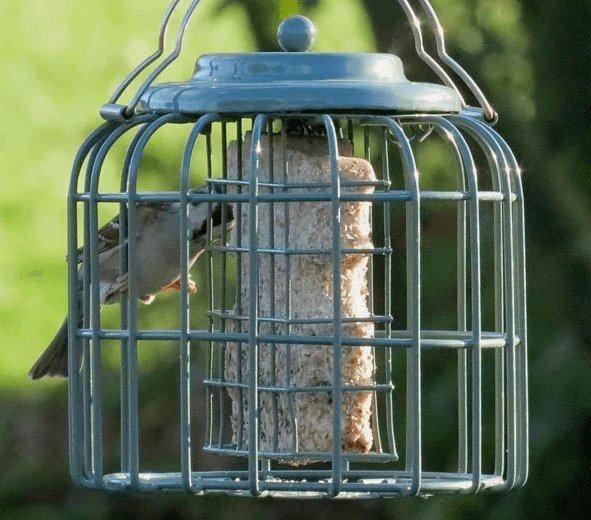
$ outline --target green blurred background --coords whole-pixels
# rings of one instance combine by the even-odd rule
[[[523,167],[527,199],[531,432],[531,477],[525,489],[505,495],[346,503],[259,501],[220,498],[113,496],[74,488],[69,481],[66,452],[66,385],[60,381],[29,382],[26,371],[59,325],[66,307],[65,232],[65,193],[72,159],[84,136],[99,124],[98,109],[122,77],[153,49],[160,17],[167,0],[106,0],[91,2],[24,0],[0,3],[0,62],[3,78],[0,88],[3,116],[0,128],[0,245],[0,344],[0,518],[234,518],[300,518],[302,514],[319,518],[527,518],[577,518],[591,507],[591,326],[591,124],[591,40],[589,36],[590,0],[555,2],[532,0],[433,0],[447,30],[449,49],[475,76],[489,94],[501,116],[498,128],[513,146]],[[196,56],[210,51],[276,50],[275,31],[280,18],[298,11],[311,17],[320,29],[316,50],[387,51],[402,56],[410,79],[433,79],[415,57],[411,35],[397,2],[381,0],[205,0],[189,32],[183,56],[164,77],[187,79]],[[175,412],[174,404],[154,393],[154,416]],[[148,438],[162,434],[156,424],[148,426]],[[160,383],[155,375],[153,389]]]

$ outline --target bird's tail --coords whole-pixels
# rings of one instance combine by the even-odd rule
[[[54,338],[29,371],[29,375],[34,381],[45,376],[55,376],[68,377],[68,319],[67,316]]]

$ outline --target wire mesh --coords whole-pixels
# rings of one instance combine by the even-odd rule
[[[369,497],[511,489],[523,485],[527,477],[527,349],[523,196],[519,168],[508,146],[494,130],[474,117],[428,115],[386,116],[273,114],[243,118],[211,114],[199,117],[173,115],[136,117],[127,123],[105,123],[85,141],[75,161],[69,195],[69,259],[76,258],[78,245],[85,246],[81,280],[75,261],[69,263],[69,317],[83,316],[82,325],[69,319],[69,365],[70,461],[72,477],[81,486],[114,490],[221,492],[243,495]],[[105,328],[101,322],[98,243],[99,207],[116,204],[120,212],[121,270],[129,274],[129,295],[137,295],[137,203],[180,203],[180,296],[175,326],[168,329],[145,329],[138,319],[137,297],[120,296],[119,328]],[[178,375],[178,467],[166,472],[150,466],[148,448],[142,449],[142,352],[162,340],[175,345]],[[209,205],[210,222],[214,204],[225,203],[221,224],[229,230],[229,207],[244,221],[227,241],[216,241],[210,231],[206,253],[197,266],[206,272],[207,320],[195,328],[196,308],[189,295],[188,203],[196,201]],[[188,128],[178,191],[138,191],[145,149],[158,132],[172,124]],[[302,258],[317,258],[332,271],[332,307],[322,316],[297,316],[300,279],[293,272]],[[294,179],[287,156],[295,122],[326,144],[330,180],[311,183]],[[368,450],[351,451],[340,444],[346,429],[343,403],[357,395],[370,396],[372,441]],[[343,265],[352,257],[368,258],[367,316],[344,316],[342,302]],[[323,399],[331,409],[330,447],[312,450],[306,445],[302,404],[313,395]],[[341,234],[341,220],[347,204],[368,203],[372,244],[350,245]],[[306,386],[297,379],[293,367],[301,356],[326,349],[333,353],[330,379]],[[325,207],[330,218],[316,223],[331,234],[331,247],[303,247],[293,239],[302,232],[302,210]],[[103,191],[98,186],[106,159],[127,131],[133,135],[124,157],[119,190]],[[368,348],[375,359],[371,382],[362,384],[344,380],[346,352]],[[363,157],[374,167],[375,180],[342,178],[338,150],[344,141],[350,142],[353,156]],[[119,343],[119,391],[105,392],[104,346]],[[446,149],[451,166],[430,172],[421,150],[432,145]],[[119,436],[105,430],[104,419],[111,423],[114,406],[119,409]],[[189,192],[200,171],[207,180],[208,193]],[[354,326],[372,326],[373,335],[361,338],[350,332]],[[442,258],[454,259],[438,270],[422,270]],[[233,373],[227,368],[231,351],[237,352]],[[284,287],[286,297],[277,302],[275,287]],[[118,460],[104,452],[118,444]],[[433,281],[424,273],[441,272]]]

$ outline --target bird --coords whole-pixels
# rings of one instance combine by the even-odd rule
[[[138,299],[145,304],[151,304],[159,291],[180,290],[180,202],[138,202],[136,206],[136,228],[134,246],[137,257],[137,289]],[[128,272],[121,272],[120,253],[127,243],[119,241],[119,216],[117,215],[98,230],[99,291],[101,306],[119,302],[119,296],[128,290]],[[189,263],[189,269],[205,250],[209,219],[213,239],[223,238],[224,233],[231,230],[235,223],[232,205],[223,203],[211,203],[195,200],[188,203]],[[68,315],[55,336],[29,371],[29,376],[34,380],[49,376],[68,377]],[[82,287],[83,248],[77,250],[79,287]],[[82,327],[82,288],[78,295],[79,306],[78,327]],[[192,295],[198,291],[195,283],[189,276],[188,290]],[[189,194],[208,193],[205,188],[190,189]]]

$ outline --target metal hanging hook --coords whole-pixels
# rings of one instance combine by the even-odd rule
[[[429,0],[418,0],[421,6],[425,12],[434,32],[438,56],[462,81],[468,88],[481,106],[486,121],[492,124],[497,123],[498,115],[478,85],[466,70],[453,59],[446,51],[444,31],[437,15]],[[415,49],[418,55],[441,80],[446,85],[456,91],[464,109],[468,108],[467,104],[458,88],[447,72],[441,66],[425,49],[421,26],[421,22],[411,4],[406,0],[397,0],[407,17],[415,42]]]
[[[116,89],[107,104],[103,105],[100,112],[102,117],[108,120],[126,120],[132,117],[141,97],[159,75],[180,55],[186,30],[192,16],[201,0],[192,0],[185,13],[178,30],[175,47],[162,63],[157,66],[141,85],[128,105],[117,105],[117,101],[130,84],[149,66],[162,56],[166,42],[166,37],[172,16],[181,0],[172,0],[164,14],[160,27],[157,50],[132,70]]]
[[[417,54],[441,80],[447,86],[453,89],[459,97],[463,108],[467,106],[465,101],[459,89],[448,74],[426,50],[424,46],[423,34],[421,27],[421,22],[413,8],[407,0],[398,0],[399,5],[403,10],[406,16],[413,34],[415,45],[415,50]]]
[[[439,58],[458,76],[469,89],[477,100],[483,110],[485,119],[490,123],[496,123],[498,116],[492,105],[476,82],[464,68],[448,54],[446,48],[444,30],[434,9],[428,0],[418,0],[423,8],[433,28]]]
[[[118,86],[111,97],[108,103],[115,104],[128,86],[143,70],[159,58],[163,53],[166,41],[166,37],[171,18],[180,1],[181,0],[172,0],[164,15],[160,28],[158,39],[158,47],[156,51],[136,66]]]

